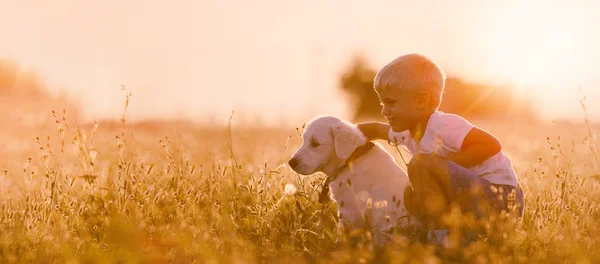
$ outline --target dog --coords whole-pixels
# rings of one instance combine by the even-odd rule
[[[409,228],[409,225],[419,226],[418,220],[408,213],[403,202],[405,189],[409,183],[408,175],[395,161],[393,157],[379,145],[369,141],[355,125],[347,121],[332,116],[317,116],[309,121],[302,135],[303,143],[288,162],[291,169],[300,175],[309,175],[319,172],[324,173],[327,177],[320,200],[322,202],[331,196],[326,192],[331,189],[331,195],[337,204],[338,214],[338,230],[342,231],[360,228],[367,228],[372,232],[374,245],[378,247],[385,245],[391,237],[390,232],[395,229]]]

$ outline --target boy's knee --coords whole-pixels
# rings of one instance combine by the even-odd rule
[[[419,154],[414,157],[408,165],[407,172],[409,179],[413,185],[416,191],[420,191],[424,188],[432,188],[437,189],[438,182],[440,182],[436,179],[440,176],[436,175],[436,170],[431,169],[434,165],[432,162],[432,156],[424,154]]]
[[[414,170],[431,168],[432,166],[436,166],[438,162],[437,162],[436,158],[438,158],[432,154],[428,154],[421,153],[414,155],[407,167],[408,170]]]
[[[407,172],[409,176],[409,178],[414,177],[420,177],[421,172],[429,166],[429,161],[431,158],[426,154],[416,154],[411,160],[408,165],[407,168]]]

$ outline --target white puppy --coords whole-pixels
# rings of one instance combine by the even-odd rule
[[[303,144],[288,162],[291,168],[296,172],[303,175],[308,175],[318,172],[323,172],[327,176],[332,195],[337,204],[340,230],[364,227],[370,228],[374,236],[375,245],[380,246],[384,244],[387,239],[386,231],[395,226],[406,227],[410,224],[418,224],[417,220],[406,211],[403,201],[404,191],[410,181],[406,173],[397,165],[392,156],[379,145],[368,142],[366,138],[354,124],[333,117],[325,116],[315,118],[308,123],[302,136]]]

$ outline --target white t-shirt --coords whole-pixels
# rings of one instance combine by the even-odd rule
[[[421,153],[430,154],[435,153],[442,158],[446,158],[460,151],[464,139],[469,132],[474,126],[469,122],[460,116],[436,111],[431,116],[429,120],[424,134],[419,144],[412,138],[409,131],[395,132],[390,129],[389,134],[389,139],[393,142],[406,146],[411,153]],[[502,150],[481,164],[467,169],[492,183],[506,185],[517,186],[517,178],[511,162]]]

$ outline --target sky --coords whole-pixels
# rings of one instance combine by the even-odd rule
[[[582,120],[583,114],[579,101],[579,87],[587,98],[591,118],[600,121],[600,104],[593,105],[600,99],[600,71],[596,65],[600,57],[599,17],[595,14],[600,4],[593,1],[401,1],[314,0],[210,1],[114,1],[66,1],[0,0],[0,58],[12,59],[25,68],[35,70],[54,92],[65,91],[71,99],[82,103],[87,119],[119,117],[124,105],[123,85],[133,93],[128,114],[129,118],[140,119],[154,117],[226,122],[233,110],[238,117],[270,123],[301,122],[318,114],[334,115],[349,119],[347,100],[337,88],[337,78],[354,54],[363,53],[375,69],[403,54],[417,52],[431,57],[449,74],[480,82],[515,84],[521,96],[530,96],[541,115],[548,120],[567,118]]]

